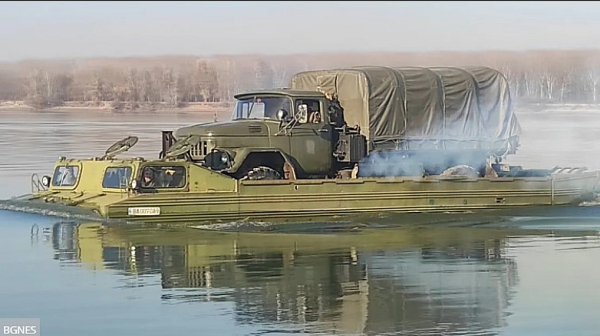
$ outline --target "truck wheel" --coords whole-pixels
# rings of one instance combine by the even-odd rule
[[[275,170],[271,168],[263,166],[259,166],[248,171],[240,180],[272,180],[281,179],[280,174]]]

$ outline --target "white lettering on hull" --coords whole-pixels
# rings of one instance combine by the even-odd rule
[[[133,208],[128,208],[128,215],[131,216],[153,216],[160,215],[160,208],[158,207],[137,207]]]

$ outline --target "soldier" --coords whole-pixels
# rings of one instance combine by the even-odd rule
[[[151,169],[147,168],[146,168],[143,173],[142,183],[142,187],[154,187],[155,185],[155,178],[154,173]]]
[[[321,122],[321,116],[319,112],[317,111],[310,113],[309,121],[310,123],[314,123],[317,124]]]
[[[74,167],[68,166],[64,169],[63,174],[60,179],[60,184],[58,185],[69,186],[74,185],[76,180],[76,177],[73,168]]]

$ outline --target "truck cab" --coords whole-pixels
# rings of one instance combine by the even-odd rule
[[[173,135],[166,134],[163,138],[163,148],[165,155],[176,156],[183,155],[196,162],[239,179],[294,178],[317,178],[334,177],[340,166],[339,155],[334,154],[338,151],[341,127],[340,114],[332,100],[321,92],[281,89],[241,93],[235,96],[236,102],[230,121],[199,124],[178,129]]]

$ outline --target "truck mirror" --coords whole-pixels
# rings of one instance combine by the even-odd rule
[[[301,104],[298,106],[298,110],[296,115],[296,119],[301,123],[306,123],[308,118],[308,105],[306,104]]]
[[[277,113],[277,117],[280,121],[284,121],[288,115],[288,112],[286,110],[282,109],[279,109]]]

